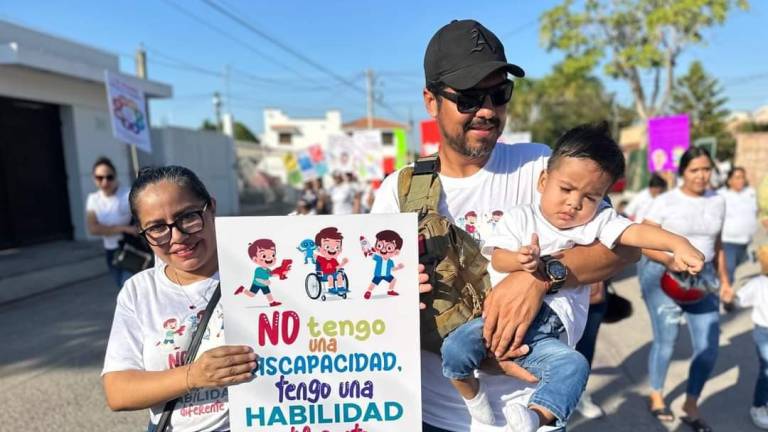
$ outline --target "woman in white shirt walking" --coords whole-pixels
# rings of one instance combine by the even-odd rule
[[[729,172],[726,182],[726,186],[717,192],[725,198],[726,206],[725,221],[722,232],[722,245],[726,258],[729,282],[733,285],[735,269],[747,259],[747,248],[757,229],[757,198],[755,190],[748,186],[744,167],[735,167]]]
[[[99,157],[93,165],[92,174],[94,183],[99,190],[88,195],[86,203],[86,223],[89,234],[96,236],[101,236],[106,254],[106,261],[110,274],[118,288],[130,277],[131,273],[116,267],[112,263],[113,257],[124,234],[136,235],[136,228],[130,224],[131,218],[128,200],[129,189],[120,186],[116,178],[116,170],[111,160],[105,157]]]
[[[701,392],[713,369],[717,359],[720,329],[719,322],[719,297],[712,292],[694,304],[679,305],[662,291],[660,280],[665,271],[685,271],[676,267],[670,255],[663,252],[644,249],[639,274],[641,289],[650,316],[653,333],[653,341],[649,355],[650,411],[661,421],[671,421],[675,418],[664,402],[663,387],[676,341],[680,323],[686,319],[691,336],[693,351],[686,388],[686,398],[682,408],[686,415],[680,419],[696,432],[709,432],[713,430],[700,417],[698,402]],[[660,226],[664,229],[686,237],[705,257],[705,265],[701,273],[711,285],[716,285],[719,277],[722,295],[729,300],[733,294],[728,280],[724,254],[720,245],[720,237],[725,215],[725,201],[723,197],[708,189],[713,163],[707,151],[701,148],[691,147],[682,155],[678,173],[682,179],[681,186],[663,194],[656,198],[645,217],[644,223]]]

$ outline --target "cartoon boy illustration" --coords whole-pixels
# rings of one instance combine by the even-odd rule
[[[376,264],[371,284],[368,287],[364,295],[364,299],[370,299],[374,288],[383,280],[389,283],[387,294],[391,296],[395,296],[399,295],[395,290],[396,279],[392,274],[392,272],[403,268],[405,264],[401,263],[396,265],[392,259],[399,254],[403,244],[403,240],[399,234],[391,230],[383,230],[376,234],[376,242],[373,251],[373,259]]]
[[[338,261],[342,250],[342,245],[343,235],[338,231],[336,227],[327,227],[318,232],[315,238],[315,244],[317,245],[316,268],[327,280],[327,286],[331,287],[328,291],[334,294],[342,287],[344,283],[342,274],[337,270],[342,267],[349,261],[346,257]],[[336,277],[336,284],[332,283]]]
[[[175,337],[176,335],[183,336],[186,326],[183,325],[179,327],[177,318],[170,318],[163,322],[164,334],[164,338],[162,342],[156,343],[156,347],[161,344],[165,345],[171,344],[175,350],[180,348],[176,346]]]
[[[503,215],[503,211],[499,210],[494,210],[491,215],[491,218],[487,221],[489,225],[490,225],[493,232],[495,232],[496,228],[496,226],[500,220]]]
[[[266,296],[270,307],[280,306],[282,303],[275,300],[271,293],[270,286],[271,285],[270,276],[278,275],[280,279],[285,279],[292,260],[283,260],[280,266],[273,269],[269,269],[276,261],[276,245],[271,239],[258,239],[249,245],[248,252],[250,258],[257,266],[254,272],[252,284],[250,290],[246,291],[243,286],[238,287],[234,294],[237,295],[242,293],[249,297],[253,297],[260,292]]]

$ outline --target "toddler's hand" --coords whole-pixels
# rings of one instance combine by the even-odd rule
[[[540,248],[537,234],[533,234],[530,245],[521,247],[518,253],[518,259],[519,263],[524,270],[530,273],[534,273],[539,269]]]
[[[702,270],[704,263],[704,255],[690,244],[687,240],[680,247],[673,250],[674,258],[674,265],[681,271],[686,271],[691,274],[694,275],[698,273]]]

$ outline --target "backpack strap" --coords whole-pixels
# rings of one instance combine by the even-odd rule
[[[441,183],[437,172],[439,168],[439,159],[436,153],[432,155],[420,158],[415,162],[414,167],[402,169],[398,179],[398,192],[401,212],[417,212],[424,214],[430,211],[437,212],[439,200],[442,190]]]

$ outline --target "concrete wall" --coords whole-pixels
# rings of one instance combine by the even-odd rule
[[[748,180],[750,184],[756,187],[765,176],[768,175],[768,132],[760,133],[741,133],[736,135],[737,143],[734,161],[734,165],[744,167],[747,173]]]
[[[191,169],[197,174],[217,201],[217,215],[222,216],[235,215],[239,214],[239,197],[237,184],[236,161],[234,146],[232,139],[224,135],[210,131],[203,131],[174,127],[152,128],[152,142],[153,148],[152,161],[153,165],[181,165]]]

